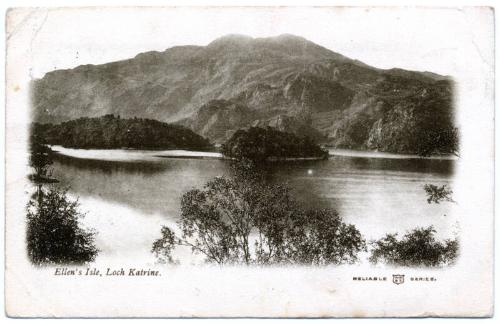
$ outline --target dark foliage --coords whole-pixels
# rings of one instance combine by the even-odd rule
[[[423,98],[418,97],[413,99],[418,109],[413,112],[413,119],[408,134],[410,140],[410,144],[418,155],[423,156],[429,156],[433,154],[453,154],[458,156],[459,148],[459,137],[458,130],[453,124],[454,119],[452,97],[439,95],[440,87],[438,85],[433,89],[428,91],[428,94]]]
[[[28,204],[27,211],[27,245],[28,255],[30,259],[35,265],[58,264],[81,264],[93,261],[97,255],[98,251],[94,245],[94,232],[82,228],[78,221],[84,216],[77,210],[78,206],[78,202],[69,200],[65,191],[54,188],[48,190],[44,190],[36,199],[31,199]]]
[[[425,186],[424,184],[424,190],[425,190],[428,197],[427,201],[430,205],[430,203],[434,203],[438,204],[443,201],[451,202],[455,202],[452,198],[453,191],[446,185],[441,186],[439,187],[435,185],[430,184],[426,184]]]
[[[433,154],[438,154],[445,153],[452,154],[458,156],[459,148],[459,142],[458,129],[454,127],[450,126],[445,128],[429,129],[422,131],[422,135],[419,137],[420,141],[416,143],[416,150],[417,154],[423,157],[431,156]]]
[[[404,235],[403,239],[398,239],[396,234],[387,234],[384,238],[371,242],[372,250],[371,249],[370,263],[377,264],[378,262],[401,266],[418,266],[435,267],[453,264],[458,256],[458,239],[439,241],[433,236],[436,232],[432,226],[425,228],[418,228],[411,231]]]
[[[130,119],[123,119],[118,116],[106,115],[98,118],[80,118],[55,125],[34,123],[32,127],[32,138],[36,138],[38,142],[48,144],[74,148],[91,148],[102,149],[123,148],[146,149],[190,149],[194,150],[211,148],[210,142],[185,127],[161,122],[156,120],[136,118]]]
[[[46,145],[41,144],[33,140],[30,145],[30,151],[29,166],[33,169],[34,173],[30,175],[30,179],[36,184],[49,183],[53,182],[57,182],[57,180],[51,178],[52,174],[51,166],[53,163],[53,151]]]
[[[193,252],[203,254],[208,263],[229,264],[290,264],[319,265],[353,263],[358,260],[357,253],[365,249],[365,243],[359,231],[352,225],[345,224],[337,213],[331,210],[303,210],[291,196],[288,188],[278,185],[270,185],[262,182],[259,175],[252,170],[248,163],[243,163],[232,178],[218,177],[208,182],[202,190],[194,189],[183,195],[181,203],[181,218],[178,223],[179,234],[167,227],[162,227],[162,237],[153,244],[152,252],[162,261],[172,262],[172,252],[176,246],[189,246]]]
[[[248,159],[257,162],[272,160],[280,160],[290,158],[307,158],[311,157],[324,158],[328,158],[328,152],[324,150],[307,137],[299,137],[293,134],[282,132],[270,127],[264,128],[252,127],[247,130],[238,130],[226,143],[222,145],[222,152],[224,156],[239,160]]]

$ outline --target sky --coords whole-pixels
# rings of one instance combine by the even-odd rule
[[[10,12],[8,19],[8,38],[20,33],[25,37],[15,37],[29,43],[28,50],[32,77],[39,78],[51,70],[72,68],[84,64],[99,64],[131,58],[142,52],[154,50],[161,51],[176,45],[206,45],[215,39],[227,34],[242,34],[254,37],[268,37],[286,33],[300,36],[341,54],[379,68],[401,68],[420,71],[429,71],[445,75],[453,75],[462,63],[461,54],[476,55],[479,60],[483,55],[493,55],[486,50],[491,44],[491,37],[485,34],[481,24],[488,25],[484,18],[486,9],[470,9],[467,15],[463,10],[439,8],[377,8],[277,7],[189,8],[185,7],[169,8],[125,8],[106,8],[26,9]],[[474,35],[479,31],[483,31],[482,35]]]

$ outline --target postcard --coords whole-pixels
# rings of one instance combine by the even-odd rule
[[[6,261],[5,278],[7,315],[13,317],[250,317],[254,318],[393,317],[488,317],[493,315],[494,163],[494,9],[486,7],[204,7],[116,7],[12,8],[7,12],[6,119]]]

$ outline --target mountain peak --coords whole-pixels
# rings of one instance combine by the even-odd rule
[[[292,57],[312,59],[326,59],[331,58],[343,60],[346,58],[341,55],[336,53],[302,37],[291,34],[281,34],[277,36],[253,38],[249,36],[238,34],[229,34],[216,39],[206,46],[210,54],[214,51],[223,55],[250,55],[260,57],[278,57],[283,55]]]
[[[241,44],[249,43],[250,42],[255,39],[251,37],[246,35],[238,34],[230,34],[219,37],[207,45],[209,46],[207,47],[212,47],[218,45],[236,44],[240,43]]]
[[[281,41],[298,41],[303,42],[312,43],[303,37],[287,33],[283,34],[280,34],[280,35],[262,38],[260,38],[264,40]]]
[[[250,36],[241,34],[228,34],[220,37],[211,42],[208,46],[211,46],[217,44],[226,44],[231,43],[235,44],[237,43],[241,44],[269,42],[278,43],[293,42],[306,43],[315,44],[303,37],[291,34],[286,33],[275,36],[254,38]]]

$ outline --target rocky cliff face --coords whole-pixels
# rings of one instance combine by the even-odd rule
[[[324,143],[339,147],[404,152],[414,152],[414,146],[430,127],[451,128],[453,119],[452,98],[452,83],[448,78],[433,74],[408,71],[398,69],[380,70],[343,56],[299,37],[287,35],[270,38],[254,38],[232,35],[218,39],[206,46],[185,46],[170,48],[163,52],[151,52],[139,54],[133,59],[101,65],[88,65],[69,70],[59,70],[48,73],[41,79],[32,82],[33,117],[38,122],[58,122],[84,116],[93,117],[111,113],[125,117],[140,117],[180,123],[220,144],[238,129],[252,126],[271,126],[280,130],[310,136]]]

